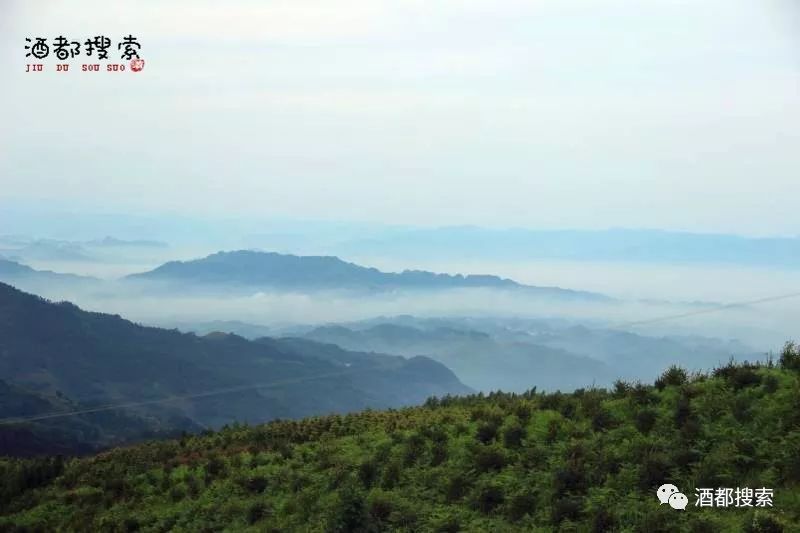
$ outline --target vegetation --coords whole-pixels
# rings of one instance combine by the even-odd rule
[[[211,433],[113,450],[91,458],[6,459],[0,462],[0,530],[11,531],[442,531],[798,531],[800,523],[800,349],[790,343],[776,364],[729,364],[708,374],[689,374],[675,366],[664,373],[653,386],[619,381],[611,390],[587,389],[568,394],[530,392],[434,398],[421,407],[275,422],[255,427],[236,425]],[[693,506],[695,487],[773,487],[775,505],[770,508],[700,508]],[[655,488],[669,481],[689,495],[690,506],[683,512],[657,503]]]
[[[429,396],[470,392],[445,366],[424,357],[409,358],[358,353],[306,340],[263,338],[253,342],[234,335],[219,334],[203,336],[138,325],[118,316],[84,311],[69,303],[53,303],[0,282],[0,419],[34,418],[49,413],[92,409],[102,405],[149,402],[120,416],[117,412],[103,411],[67,419],[45,417],[23,428],[0,423],[0,454],[73,453],[129,443],[161,435],[219,427],[235,420],[257,423],[277,418],[295,418],[333,412],[350,412],[368,408],[397,407],[421,403]],[[206,393],[190,403],[157,401],[165,398]],[[207,394],[222,390],[238,390],[237,394]]]

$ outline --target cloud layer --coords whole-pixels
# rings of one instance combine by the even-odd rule
[[[800,51],[797,9],[786,2],[711,1],[701,4],[672,0],[642,3],[629,0],[520,2],[384,0],[233,2],[185,1],[118,3],[9,1],[0,36],[4,125],[0,130],[0,181],[6,198],[109,207],[223,214],[266,213],[403,223],[594,227],[639,226],[746,233],[800,233],[795,205],[799,194]],[[35,35],[90,35],[135,33],[142,42],[148,67],[139,75],[24,73],[24,37]]]

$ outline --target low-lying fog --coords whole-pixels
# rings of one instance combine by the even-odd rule
[[[728,303],[796,292],[800,292],[800,270],[783,270],[775,268],[746,267],[727,264],[716,265],[698,264],[663,264],[636,262],[541,260],[521,262],[457,261],[395,260],[372,256],[359,256],[348,259],[360,264],[370,265],[382,270],[420,269],[438,272],[455,272],[488,273],[513,279],[524,284],[559,287],[592,291],[623,299],[649,299],[692,302],[700,301]]]
[[[87,309],[118,314],[142,323],[163,325],[220,320],[235,320],[278,328],[301,324],[316,324],[362,320],[381,315],[390,316],[408,314],[425,317],[446,316],[494,316],[540,318],[565,318],[584,324],[624,329],[650,335],[693,334],[739,339],[758,350],[776,349],[782,342],[796,336],[800,315],[799,298],[786,298],[722,309],[718,305],[784,296],[798,292],[800,272],[752,268],[732,267],[606,263],[596,262],[460,263],[456,264],[419,262],[401,265],[376,258],[346,258],[387,271],[416,268],[440,272],[489,273],[511,278],[526,284],[595,291],[620,299],[612,303],[570,302],[537,299],[523,293],[485,289],[462,289],[359,294],[332,291],[313,293],[253,291],[247,294],[219,292],[213,295],[176,292],[167,287],[150,285],[148,290],[116,281],[105,281],[98,285],[78,286],[54,284],[20,287],[51,299],[72,301]],[[38,263],[33,266],[64,272],[63,265]],[[73,269],[73,273],[93,274],[90,270]],[[137,265],[122,265],[125,274]]]

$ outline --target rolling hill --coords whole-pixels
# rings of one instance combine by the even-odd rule
[[[486,333],[474,330],[449,327],[437,327],[426,329],[388,322],[377,324],[361,329],[352,329],[338,325],[324,326],[312,329],[303,337],[321,342],[328,342],[350,349],[410,355],[428,355],[450,368],[469,386],[485,392],[499,390],[514,392],[526,391],[534,384],[545,390],[572,390],[590,383],[601,385],[610,384],[614,378],[612,368],[601,361],[584,355],[577,355],[562,349],[529,342],[503,342]]]
[[[235,251],[216,253],[201,259],[189,261],[175,261],[164,264],[151,271],[131,275],[124,278],[130,281],[151,281],[186,287],[232,287],[265,288],[283,290],[361,290],[372,291],[414,289],[435,290],[465,288],[482,288],[526,291],[537,296],[561,299],[574,299],[603,301],[611,299],[599,294],[552,287],[539,287],[523,285],[511,280],[489,275],[455,275],[409,270],[398,273],[385,272],[347,262],[333,256],[299,256],[257,251]]]
[[[0,459],[0,529],[7,531],[154,531],[350,532],[409,531],[454,532],[646,531],[653,533],[726,531],[759,532],[791,532],[800,529],[800,459],[800,351],[788,345],[777,365],[726,365],[709,374],[691,376],[675,366],[650,385],[617,382],[612,389],[580,389],[571,394],[533,392],[433,399],[420,407],[274,422],[259,427],[233,426],[214,433],[113,450],[95,457],[65,462],[58,458]],[[757,504],[754,495],[742,497],[750,506],[696,507],[698,488],[738,487],[772,491],[768,504]],[[655,491],[664,483],[673,483],[690,499],[683,512],[659,503]]]
[[[58,273],[50,271],[37,270],[21,263],[0,257],[0,281],[4,281],[10,283],[23,281],[42,282],[81,282],[98,281],[94,278],[72,274]]]
[[[429,396],[470,391],[448,369],[430,359],[350,353],[333,346],[266,339],[254,342],[229,334],[196,335],[137,325],[118,316],[84,311],[69,303],[53,303],[0,283],[0,379],[14,387],[17,395],[29,394],[44,401],[32,403],[25,415],[36,415],[53,411],[52,397],[79,410],[110,404],[136,403],[124,412],[143,421],[138,426],[157,432],[219,426],[236,421],[261,422],[277,418],[290,418],[371,408],[396,407],[423,402]],[[105,424],[106,412],[89,416],[99,431],[85,436],[84,443],[93,446],[130,441],[132,434],[118,431],[117,424]],[[0,404],[0,418],[15,417],[20,413],[6,403]],[[49,429],[54,422],[43,420],[31,426]],[[14,426],[0,425],[0,434],[7,434]],[[78,441],[82,432],[74,431]]]
[[[309,339],[336,344],[346,349],[410,355],[427,355],[451,368],[467,385],[482,391],[502,390],[510,392],[527,390],[534,382],[540,389],[569,391],[592,383],[598,386],[608,386],[617,378],[651,381],[671,364],[679,364],[690,370],[708,370],[726,362],[732,357],[738,360],[764,358],[761,354],[740,343],[700,337],[651,337],[614,329],[592,328],[572,324],[520,318],[424,318],[408,316],[378,318],[346,324],[333,324],[299,330],[295,333]]]

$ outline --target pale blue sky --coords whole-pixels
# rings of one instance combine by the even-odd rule
[[[257,1],[145,0],[134,2],[4,0],[0,26],[0,202],[55,203],[79,209],[176,212],[193,215],[236,215],[369,220],[405,224],[599,228],[622,226],[761,234],[800,234],[800,127],[800,8],[791,0],[585,0],[317,0]],[[25,73],[24,37],[65,35],[81,39],[97,33],[138,35],[147,64],[144,73]]]

